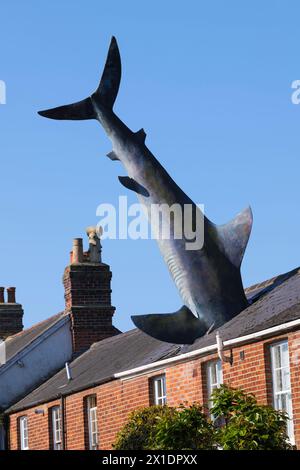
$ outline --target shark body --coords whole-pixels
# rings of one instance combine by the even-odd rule
[[[204,245],[197,249],[187,249],[187,239],[184,233],[185,221],[175,222],[170,228],[170,238],[157,238],[160,250],[183,301],[183,305],[177,312],[165,314],[134,315],[132,319],[136,326],[146,333],[160,340],[180,344],[190,344],[208,331],[216,328],[232,318],[248,305],[241,280],[240,266],[252,227],[252,213],[249,206],[228,224],[218,226],[212,223],[174,181],[146,146],[145,141],[146,135],[143,129],[137,132],[130,130],[113,111],[113,105],[118,93],[121,76],[121,62],[117,42],[113,36],[110,46],[105,66],[99,86],[91,96],[77,103],[39,112],[43,116],[54,119],[69,119],[73,120],[94,119],[99,121],[112,143],[112,151],[107,156],[112,160],[121,161],[129,176],[119,177],[120,182],[127,188],[136,192],[139,199],[146,209],[151,223],[155,222],[150,218],[151,207],[165,205],[170,208],[174,205],[183,209],[188,206],[190,210],[190,222],[193,227],[198,219],[203,221]],[[157,234],[162,227],[156,218],[156,226],[152,227]],[[179,238],[175,237],[176,229],[181,229],[183,237]]]

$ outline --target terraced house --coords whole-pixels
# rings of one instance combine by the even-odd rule
[[[108,265],[91,255],[91,248],[83,254],[82,239],[75,239],[70,263],[65,270],[63,279],[65,290],[65,310],[51,318],[22,332],[22,307],[16,303],[12,293],[8,304],[0,295],[0,330],[7,346],[7,362],[0,367],[0,393],[2,446],[12,450],[65,449],[110,449],[117,433],[133,409],[153,403],[162,405],[166,403],[173,406],[183,403],[199,402],[209,408],[211,391],[222,382],[253,392],[260,402],[287,411],[289,415],[288,432],[290,441],[300,447],[300,269],[292,271],[246,289],[249,306],[226,324],[196,341],[192,346],[168,344],[154,339],[137,329],[122,334],[112,324],[114,308],[111,304],[111,272]]]

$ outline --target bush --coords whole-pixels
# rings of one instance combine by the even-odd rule
[[[121,450],[179,450],[212,449],[221,448],[225,450],[288,450],[292,448],[288,442],[287,433],[287,415],[270,407],[258,404],[256,398],[251,394],[247,394],[240,390],[223,385],[219,388],[214,390],[212,397],[214,404],[210,411],[214,417],[214,423],[204,414],[201,407],[197,404],[186,407],[173,408],[168,406],[152,406],[134,411],[129,415],[129,420],[118,434],[114,449]]]
[[[271,407],[263,405],[258,405],[255,397],[251,394],[246,394],[242,390],[230,388],[223,384],[220,388],[214,390],[212,397],[214,405],[211,410],[217,422],[222,423],[217,432],[216,438],[220,446],[225,450],[290,450],[291,446],[288,441],[287,430],[287,415],[280,411],[276,411]]]
[[[195,404],[186,408],[182,406],[169,416],[165,415],[159,418],[157,421],[154,437],[154,444],[156,449],[169,450],[192,450],[197,449],[206,450],[215,448],[215,433],[213,425],[207,418],[199,405]]]
[[[154,448],[154,441],[155,425],[157,424],[157,420],[161,417],[165,417],[165,419],[173,414],[175,410],[173,408],[166,406],[151,406],[133,411],[129,416],[129,419],[118,434],[117,439],[113,447],[117,450],[149,450]]]
[[[114,449],[119,450],[148,450],[153,449],[169,450],[210,449],[214,448],[214,430],[213,426],[206,418],[202,411],[200,406],[195,404],[189,407],[182,406],[177,409],[166,406],[152,406],[135,411],[129,415],[129,420],[118,434]]]

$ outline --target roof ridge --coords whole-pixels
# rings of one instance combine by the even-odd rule
[[[62,311],[47,318],[37,323],[36,323],[29,327],[13,335],[7,337],[6,340],[9,340],[14,339],[19,337],[23,334],[27,333],[31,331],[35,328],[42,325],[52,319],[56,319],[54,318],[57,317],[61,316],[66,312]]]
[[[275,289],[276,289],[280,290],[284,288],[284,285],[295,275],[292,275],[282,280],[279,285],[275,285],[273,289],[269,291],[263,292],[263,291],[258,293],[258,298],[253,300],[247,307],[234,317],[230,320],[222,325],[220,329],[224,327],[230,326],[230,324],[235,322],[238,318],[239,316],[243,315],[247,312],[251,314],[256,313],[251,311],[255,305],[256,307],[261,303],[259,302],[264,302],[267,298],[273,294]],[[293,273],[294,270],[295,272],[294,274],[300,273],[300,269],[298,268],[297,268],[285,274],[287,275]],[[276,316],[277,316],[293,307],[291,306],[286,308],[279,312]],[[298,305],[300,302],[296,302],[293,306]],[[279,277],[284,277],[284,275],[280,275],[282,276],[276,276]],[[215,333],[215,329],[211,334]]]
[[[121,332],[118,334],[111,336],[108,337],[93,343],[89,349],[79,356],[77,357],[81,357],[84,354],[92,349],[96,349],[97,347],[115,340],[117,338],[123,338],[131,335],[141,330],[137,329],[139,328],[134,328],[134,329],[126,331],[127,332]]]
[[[293,275],[298,273],[300,271],[300,267],[297,267],[287,272],[279,274],[268,279],[252,285],[244,289],[246,294],[256,290],[259,288],[265,288],[273,284],[276,279],[281,280],[279,279],[285,278],[287,278],[282,281],[284,282]]]

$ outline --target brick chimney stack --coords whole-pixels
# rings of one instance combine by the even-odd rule
[[[15,294],[16,288],[14,287],[9,287],[6,289],[7,295],[7,302],[5,302],[5,297],[4,295],[5,291],[5,287],[0,287],[0,339],[5,339],[9,336],[11,336],[23,330],[23,325],[22,321],[23,317],[23,313],[22,305],[16,302]]]
[[[70,315],[73,340],[73,354],[77,355],[88,349],[93,343],[114,335],[121,333],[112,324],[112,319],[115,309],[111,304],[111,280],[112,274],[109,266],[101,262],[101,244],[95,227],[87,227],[87,233],[89,240],[89,250],[83,253],[83,244],[80,238],[74,239],[71,254],[70,264],[66,267],[64,272],[63,281],[65,292],[65,311]]]

